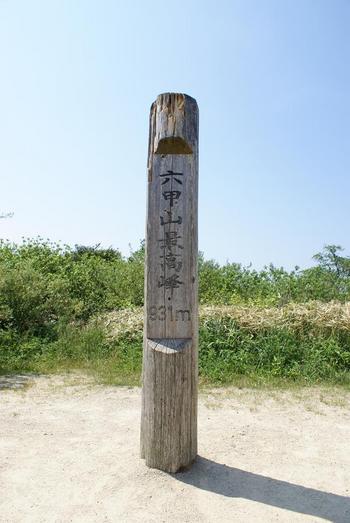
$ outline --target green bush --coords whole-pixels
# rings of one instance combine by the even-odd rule
[[[20,245],[11,244],[4,242],[0,242],[0,328],[12,328],[21,333],[30,332],[35,335],[46,335],[50,330],[51,334],[61,321],[67,322],[87,319],[98,312],[143,304],[143,248],[125,259],[116,250],[78,247],[74,250],[66,246],[62,247],[39,239],[25,241]]]
[[[76,300],[69,293],[68,281],[61,277],[54,277],[50,274],[44,274],[36,269],[31,260],[23,260],[22,263],[7,267],[1,266],[0,271],[0,309],[2,313],[0,317],[0,327],[5,328],[12,328],[19,333],[30,333],[34,335],[48,335],[53,329],[59,318],[72,318],[76,307]]]
[[[211,319],[206,321],[201,325],[199,363],[200,374],[214,382],[230,382],[235,375],[258,376],[269,378],[282,378],[290,380],[303,380],[308,382],[327,381],[337,382],[350,381],[350,334],[335,333],[327,336],[298,332],[294,330],[277,328],[255,331],[243,328],[230,318],[223,318],[219,319]]]

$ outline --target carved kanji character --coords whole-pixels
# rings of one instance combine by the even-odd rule
[[[182,181],[179,179],[178,178],[179,176],[183,176],[183,173],[175,173],[171,170],[168,170],[167,173],[159,175],[161,176],[159,177],[164,177],[166,178],[162,181],[162,185],[166,184],[167,183],[172,179],[174,179],[177,183],[182,185]]]
[[[173,207],[174,203],[174,201],[178,200],[181,194],[181,191],[173,190],[168,190],[170,191],[165,191],[162,193],[165,200],[169,200],[170,202],[170,207]]]
[[[183,282],[179,280],[179,275],[175,273],[174,274],[168,277],[160,276],[160,280],[158,282],[158,287],[165,287],[165,289],[170,289],[172,290],[179,287]]]
[[[179,216],[178,218],[174,220],[172,217],[172,211],[164,210],[168,215],[168,221],[165,221],[163,217],[161,215],[160,220],[160,222],[162,226],[168,224],[173,223],[177,224],[181,224],[182,222],[182,217]]]
[[[177,231],[169,231],[171,232],[166,232],[164,238],[157,241],[161,242],[160,243],[162,248],[169,249],[167,250],[172,251],[172,247],[178,247],[182,249],[183,249],[183,246],[178,244],[178,240],[183,237],[179,235]]]
[[[181,272],[180,271],[182,267],[182,261],[177,260],[178,257],[182,256],[178,254],[169,253],[164,256],[159,257],[164,259],[164,263],[161,264],[163,269],[165,269],[165,267],[169,269],[173,269],[177,272]]]

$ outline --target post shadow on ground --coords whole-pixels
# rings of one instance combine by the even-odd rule
[[[14,390],[23,389],[29,385],[31,380],[38,375],[34,374],[27,375],[19,374],[7,374],[5,375],[0,375],[0,391],[3,390],[10,389]]]
[[[256,474],[212,461],[199,456],[190,470],[173,475],[175,479],[201,489],[228,497],[245,499],[303,514],[314,516],[336,523],[350,523],[350,498],[306,487]]]

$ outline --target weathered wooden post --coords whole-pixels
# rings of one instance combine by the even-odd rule
[[[197,406],[198,342],[197,253],[198,249],[197,230],[198,186],[198,109],[196,101],[187,95],[175,93],[160,94],[151,107],[150,120],[148,163],[148,188],[145,285],[145,311],[141,437],[141,457],[145,458],[147,466],[170,472],[174,472],[193,463],[197,453]]]

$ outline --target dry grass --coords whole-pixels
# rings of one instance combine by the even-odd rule
[[[200,321],[205,322],[212,319],[230,318],[237,322],[239,327],[256,332],[271,329],[287,329],[292,331],[313,332],[350,332],[350,302],[345,303],[333,302],[326,303],[320,302],[311,302],[304,304],[292,304],[279,308],[262,308],[251,306],[201,306],[199,311]],[[137,333],[141,332],[143,328],[143,308],[113,311],[99,317],[98,322],[105,326],[109,338],[117,338],[121,335]]]

